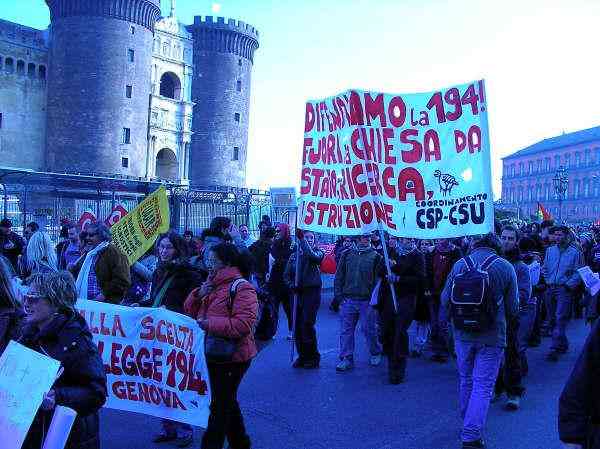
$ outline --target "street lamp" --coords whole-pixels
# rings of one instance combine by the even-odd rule
[[[555,193],[559,203],[559,221],[562,222],[562,202],[568,188],[568,175],[566,170],[564,166],[560,166],[557,170],[555,175],[553,179],[553,185]]]

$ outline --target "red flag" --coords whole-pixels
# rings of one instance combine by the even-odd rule
[[[110,228],[126,215],[127,215],[128,212],[122,204],[116,204],[113,208],[110,214],[106,220],[105,219],[105,224]]]
[[[88,226],[93,223],[96,223],[96,217],[92,210],[90,209],[86,209],[82,214],[78,222],[78,224],[79,228],[83,231],[85,231]]]
[[[552,219],[552,215],[548,212],[540,202],[538,202],[538,217],[539,217],[543,220],[550,220]]]

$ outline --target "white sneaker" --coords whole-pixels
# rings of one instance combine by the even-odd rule
[[[382,356],[380,354],[378,355],[374,355],[370,357],[370,365],[373,366],[378,366],[380,365],[382,360]]]
[[[353,361],[349,359],[344,359],[340,361],[336,367],[336,371],[341,372],[345,372],[350,370],[353,369],[354,365]]]

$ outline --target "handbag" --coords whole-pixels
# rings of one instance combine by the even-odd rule
[[[205,357],[207,362],[216,363],[222,363],[231,362],[238,347],[239,339],[213,335],[205,335]],[[246,281],[244,279],[240,278],[232,282],[229,289],[229,298],[227,307],[230,319],[232,317],[233,305],[239,284]]]

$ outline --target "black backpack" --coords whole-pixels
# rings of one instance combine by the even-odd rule
[[[490,330],[495,321],[498,308],[494,295],[490,287],[488,269],[499,257],[495,255],[489,255],[479,267],[475,265],[470,256],[463,258],[468,270],[454,276],[450,299],[450,315],[455,328],[464,331],[478,333]]]

